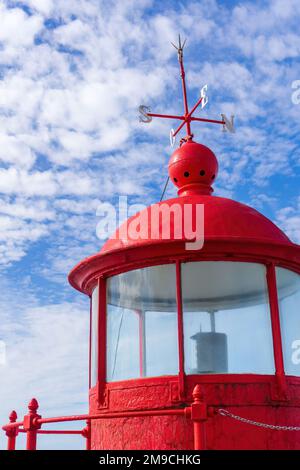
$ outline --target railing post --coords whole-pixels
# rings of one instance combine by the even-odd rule
[[[82,431],[82,435],[85,439],[86,437],[86,450],[91,450],[91,425],[90,420],[87,420],[86,422],[86,426]]]
[[[15,450],[16,441],[16,437],[18,434],[18,428],[16,427],[11,427],[13,428],[8,428],[6,431],[6,435],[8,438],[7,446],[7,450],[12,451],[10,450]],[[11,423],[15,423],[17,419],[17,414],[15,410],[14,410],[10,413],[9,418],[9,422]]]
[[[39,405],[37,401],[34,397],[30,402],[28,406],[29,412],[28,414],[24,416],[23,427],[27,434],[26,446],[26,450],[36,450],[37,431],[42,426],[37,423],[37,419],[41,418],[41,415],[37,414],[37,410]]]
[[[191,406],[191,418],[193,422],[194,434],[194,450],[204,450],[206,447],[205,422],[207,419],[207,408],[206,404],[203,399],[203,395],[199,383],[194,388],[192,395],[193,397],[193,402]]]

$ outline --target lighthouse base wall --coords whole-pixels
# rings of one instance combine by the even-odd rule
[[[131,411],[140,411],[168,409],[182,409],[190,406],[193,400],[192,392],[196,384],[200,384],[203,398],[207,412],[207,418],[203,423],[204,434],[203,445],[205,449],[259,449],[288,449],[293,450],[300,449],[300,431],[284,431],[256,425],[223,415],[219,411],[224,409],[235,415],[256,422],[280,426],[300,426],[300,379],[287,377],[284,389],[275,376],[234,376],[225,375],[221,376],[187,376],[185,382],[185,394],[180,397],[178,384],[175,377],[164,377],[152,379],[131,380],[107,385],[104,398],[100,404],[97,400],[97,388],[90,389],[90,413],[102,415],[103,419],[91,420],[91,448],[99,450],[194,450],[194,439],[193,422],[190,416],[152,416],[105,418],[106,413],[125,413]]]

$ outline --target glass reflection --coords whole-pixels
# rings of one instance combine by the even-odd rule
[[[175,289],[176,284],[175,277],[175,265],[161,265],[132,271],[111,277],[107,283],[107,381],[115,381],[143,377],[178,374],[177,312]]]
[[[274,368],[271,327],[266,281],[266,272],[264,266],[252,263],[228,262],[195,262],[182,264],[182,286],[184,322],[185,368],[186,374],[229,373],[249,373],[270,374],[274,373]]]

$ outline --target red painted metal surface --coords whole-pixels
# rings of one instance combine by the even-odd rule
[[[186,376],[187,395],[185,402],[179,402],[172,386],[177,378],[165,377],[108,384],[109,410],[115,410],[116,415],[121,412],[162,408],[167,409],[171,406],[185,406],[193,403],[193,391],[198,382],[201,387],[198,402],[199,410],[193,414],[192,422],[187,411],[183,416],[142,416],[138,419],[119,418],[109,419],[110,411],[98,409],[94,389],[90,393],[90,413],[106,415],[108,419],[92,421],[92,449],[169,449],[188,450],[196,448],[203,449],[299,449],[300,432],[286,432],[254,427],[219,415],[218,410],[224,408],[244,417],[267,423],[299,426],[300,418],[300,379],[287,378],[289,391],[293,391],[293,399],[290,395],[288,402],[275,397],[274,392],[277,388],[276,376],[258,376],[246,374],[244,375],[220,375],[212,377],[204,376]]]
[[[23,422],[23,427],[27,434],[26,445],[26,450],[36,450],[37,432],[40,427],[37,421],[41,417],[37,412],[39,406],[37,401],[34,397],[30,402],[28,406],[29,411],[27,415],[25,415]]]
[[[199,384],[195,386],[192,394],[193,398],[193,402],[191,406],[191,417],[193,422],[194,430],[194,450],[204,450],[206,447],[206,429],[204,424],[207,419],[207,406],[204,400],[204,397],[200,386]]]
[[[175,403],[171,385],[173,380],[168,376],[155,379],[145,379],[136,384],[131,381],[110,384],[109,389],[111,407],[116,411],[98,410],[96,403],[95,389],[90,391],[91,408],[95,405],[96,413],[91,412],[87,415],[78,415],[49,418],[40,418],[36,415],[32,420],[32,425],[36,430],[35,441],[31,445],[31,451],[35,448],[37,434],[81,434],[86,440],[88,449],[194,449],[264,449],[299,448],[299,431],[280,433],[262,428],[249,436],[248,424],[233,422],[219,413],[219,403],[226,403],[227,409],[239,415],[263,422],[271,418],[273,423],[283,423],[297,427],[299,418],[299,397],[300,379],[287,378],[289,388],[293,392],[288,403],[283,404],[272,399],[272,387],[275,383],[274,376],[231,375],[214,377],[202,376],[188,376],[188,395],[191,399],[191,405]],[[88,420],[86,428],[79,431],[59,431],[53,430],[41,431],[40,426],[49,423],[79,421]],[[9,440],[12,433],[27,432],[25,415],[23,422],[11,422],[3,427]],[[92,423],[90,434],[89,422]],[[216,387],[220,382],[224,385]]]
[[[158,409],[130,410],[115,412],[111,412],[83,415],[64,416],[49,418],[42,418],[36,413],[38,406],[36,399],[32,399],[29,405],[29,415],[25,416],[22,422],[16,422],[16,413],[12,412],[9,418],[11,422],[3,427],[8,438],[8,450],[15,450],[15,438],[12,442],[12,437],[16,437],[19,433],[27,433],[27,441],[26,450],[36,450],[37,438],[37,434],[78,435],[82,435],[86,440],[86,450],[92,450],[92,438],[91,425],[92,419],[95,423],[100,422],[102,427],[107,420],[112,424],[116,421],[120,431],[119,420],[154,418],[167,418],[172,419],[176,417],[180,417],[190,421],[192,426],[197,430],[197,424],[199,420],[204,421],[202,410],[204,405],[199,400],[198,386],[196,386],[193,393],[193,403],[189,406]],[[78,421],[82,421],[87,420],[86,427],[81,430],[42,430],[40,429],[43,424]],[[199,436],[194,440],[198,442]],[[34,435],[29,433],[35,431]]]
[[[204,204],[204,248],[198,252],[187,252],[183,243],[187,241],[183,235],[182,240],[175,239],[174,234],[178,232],[175,219],[171,218],[170,229],[170,239],[166,240],[162,239],[162,235],[166,229],[161,216],[158,221],[158,227],[153,228],[161,235],[161,239],[154,240],[141,238],[135,239],[121,237],[122,229],[118,229],[115,235],[103,245],[100,253],[86,259],[77,265],[70,273],[69,280],[72,286],[81,291],[87,293],[91,291],[88,285],[95,272],[104,273],[111,271],[122,271],[126,266],[134,265],[130,269],[138,267],[138,263],[154,264],[164,261],[169,257],[173,260],[176,256],[187,259],[199,256],[201,258],[208,254],[212,256],[219,254],[220,258],[237,255],[242,252],[249,260],[254,258],[277,259],[282,263],[295,259],[297,264],[300,250],[299,246],[292,243],[284,233],[269,220],[257,211],[245,205],[229,199],[219,197],[202,195],[184,196],[159,203],[159,207],[170,206],[177,204],[181,207],[184,218],[184,205],[189,203],[192,207],[192,218],[195,218],[196,204]],[[149,216],[149,233],[151,233],[151,207],[144,210]],[[128,223],[138,216],[137,215],[129,219]],[[179,221],[183,225],[185,221]]]
[[[278,304],[278,299],[276,285],[276,279],[275,268],[274,264],[270,264],[267,268],[267,281],[269,293],[269,297],[271,313],[272,324],[273,336],[278,340],[274,344],[274,354],[276,370],[276,374],[284,375],[284,367],[281,336],[280,329],[280,322]]]
[[[177,321],[178,327],[178,344],[179,362],[178,360],[179,366],[179,396],[181,400],[185,400],[185,382],[184,359],[184,336],[183,319],[182,296],[182,292],[180,278],[181,280],[181,264],[178,260],[176,263],[176,297],[178,309]]]
[[[207,147],[190,140],[179,148],[173,153],[169,162],[169,174],[171,181],[179,188],[178,195],[201,194],[210,194],[213,190],[211,186],[217,176],[218,170],[218,162],[213,152]]]
[[[18,434],[18,428],[16,427],[13,427],[5,429],[6,435],[8,439],[7,444],[7,450],[15,450],[16,440],[16,438]],[[17,414],[14,410],[10,413],[9,418],[10,424],[14,423],[15,425],[17,418]]]
[[[191,205],[192,214],[191,217],[195,221],[196,213],[196,204],[204,204],[204,225],[205,245],[212,240],[219,240],[219,251],[224,251],[225,246],[221,242],[231,241],[251,243],[255,243],[262,242],[276,244],[280,243],[286,244],[291,243],[286,235],[268,219],[254,209],[244,204],[228,199],[220,197],[198,194],[196,189],[196,194],[184,196],[177,198],[166,200],[157,204],[157,208],[162,211],[156,226],[152,227],[156,220],[151,214],[152,206],[148,207],[128,220],[127,228],[132,221],[138,217],[147,218],[149,221],[148,232],[149,236],[147,239],[143,238],[131,238],[125,229],[126,225],[121,226],[113,237],[106,242],[101,250],[101,254],[109,253],[116,250],[141,246],[144,248],[147,246],[160,244],[162,255],[164,250],[163,245],[172,243],[179,240],[174,235],[179,233],[178,226],[184,226],[184,217],[186,217],[186,213],[184,209],[185,205]],[[163,216],[164,210],[176,204],[180,207],[182,218],[177,221],[177,217],[170,222],[168,218]],[[71,271],[69,279],[73,286],[76,287],[73,283],[74,277],[78,271],[83,269],[91,259],[88,258],[78,265]],[[159,234],[158,239],[151,239],[151,230]],[[169,239],[163,239],[163,235],[170,228],[170,235]],[[183,233],[182,240],[187,241]],[[195,186],[191,191],[195,190]]]
[[[266,236],[260,240],[256,238],[253,232],[253,238],[239,237],[235,229],[236,234],[231,239],[229,235],[227,240],[225,237],[206,239],[202,251],[187,252],[184,241],[147,241],[135,244],[132,240],[132,245],[124,248],[113,249],[117,244],[116,240],[111,240],[104,251],[90,257],[78,264],[69,274],[69,282],[76,289],[89,295],[96,284],[96,279],[98,275],[111,276],[132,269],[136,269],[148,266],[173,262],[177,259],[184,261],[210,260],[215,261],[245,261],[261,263],[273,263],[277,265],[300,273],[300,246],[289,242],[288,238],[278,229],[278,234],[273,239]],[[251,227],[251,217],[249,221]],[[111,247],[112,251],[107,250]],[[245,224],[247,219],[245,215]]]
[[[82,435],[86,440],[86,450],[91,450],[91,424],[90,419],[87,419],[86,423],[86,427],[82,430]]]
[[[89,349],[88,368],[89,366],[88,375],[89,387],[90,389],[92,385],[91,380],[92,382],[91,373],[91,369],[92,351],[92,310],[92,299],[90,296],[90,315],[89,334]]]
[[[98,328],[98,370],[97,399],[99,404],[105,403],[105,391],[106,369],[106,313],[106,279],[103,277],[99,277],[98,281],[99,295],[99,304],[98,313],[99,317]]]

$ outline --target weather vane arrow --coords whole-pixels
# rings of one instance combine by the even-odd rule
[[[143,123],[150,123],[154,117],[167,119],[178,120],[182,121],[176,130],[171,129],[170,134],[170,141],[172,146],[174,146],[176,137],[183,127],[186,126],[186,136],[180,140],[180,144],[193,139],[193,135],[191,131],[191,122],[194,121],[211,123],[216,124],[222,124],[224,133],[227,131],[233,133],[235,132],[234,123],[234,115],[229,120],[225,114],[221,114],[222,120],[217,120],[195,117],[194,113],[200,105],[202,110],[208,102],[208,98],[207,93],[208,85],[203,86],[200,93],[200,97],[194,106],[189,110],[186,85],[185,72],[183,60],[183,51],[186,41],[186,39],[182,45],[180,34],[179,36],[178,46],[171,43],[177,51],[179,64],[180,64],[180,71],[182,86],[184,109],[184,115],[175,115],[152,113],[150,107],[143,105],[139,105],[139,114],[140,112],[139,120]]]

